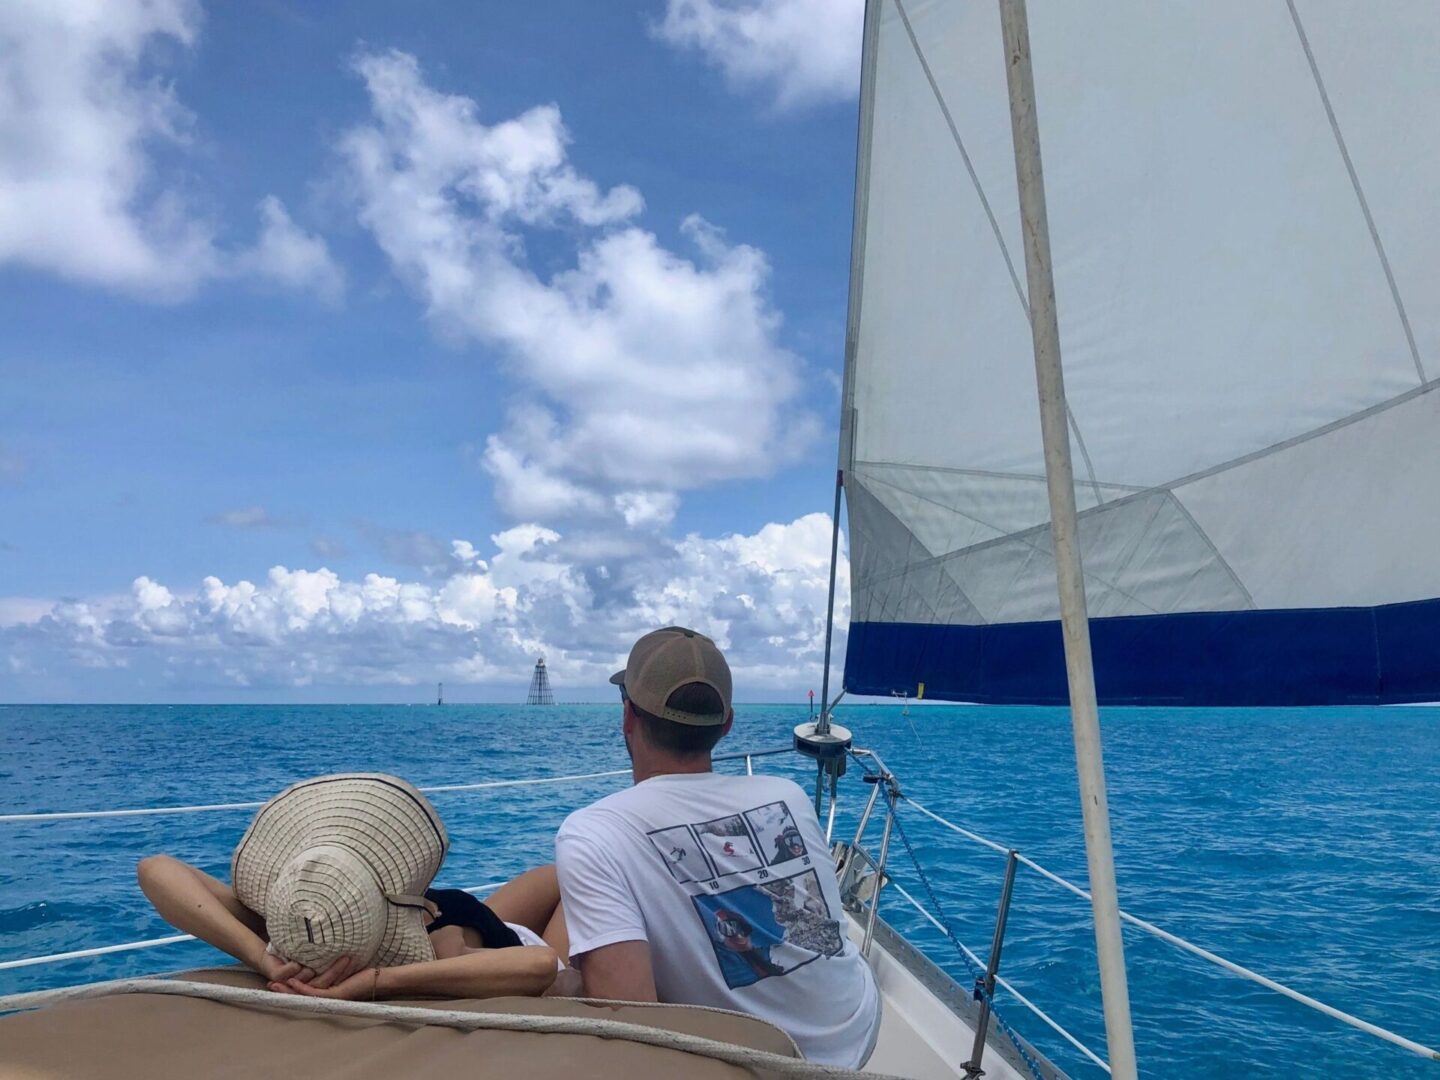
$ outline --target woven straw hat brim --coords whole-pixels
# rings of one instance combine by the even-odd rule
[[[435,959],[435,952],[425,923],[422,909],[390,903],[386,905],[387,920],[379,951],[373,963],[377,966],[388,967],[421,962]]]
[[[333,845],[350,851],[371,870],[383,894],[421,895],[437,874],[448,849],[448,836],[436,811],[418,790],[398,777],[382,774],[336,774],[297,783],[270,800],[258,813],[234,852],[231,881],[239,901],[266,917],[270,893],[278,874],[300,853],[319,846]],[[387,906],[386,929],[380,948],[380,958],[393,957],[397,963],[434,957],[420,909],[391,903]]]

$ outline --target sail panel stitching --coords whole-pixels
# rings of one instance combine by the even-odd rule
[[[1318,91],[1336,143],[1341,155],[1380,262],[1407,341],[1410,353],[1421,384],[1425,384],[1427,379],[1412,328],[1400,294],[1394,274],[1339,124],[1314,54],[1294,1],[1286,0],[1287,6]]]
[[[1030,320],[1030,307],[1013,260],[993,210],[956,124],[916,36],[902,0],[894,1],[911,45],[960,155],[995,238],[1028,325]],[[1067,400],[1066,409],[1069,426],[1086,467],[1090,483],[1094,489],[1097,502],[1104,502],[1089,453],[1073,410]]]
[[[1027,297],[999,225],[960,133],[916,36],[902,0],[895,0],[895,6],[900,15],[907,36],[960,155],[995,238],[1019,302],[1028,322],[1030,311]]]
[[[1194,529],[1196,534],[1212,552],[1217,563],[1229,577],[1237,590],[1243,595],[1248,605],[1253,609],[1258,607],[1250,591],[1221,553],[1209,535],[1199,524],[1181,499],[1171,490],[1168,495],[1173,504]]]
[[[1147,486],[1106,482],[1106,487],[1126,489],[1129,493],[1103,505],[1080,510],[1081,517],[1118,503],[1157,491],[1169,491],[1183,487],[1327,435],[1405,404],[1440,387],[1440,379],[1435,379],[1354,413],[1233,458],[1171,480]],[[1038,481],[1043,481],[1044,477],[1029,474],[960,469],[876,460],[857,461],[855,465],[876,468],[897,468]]]
[[[1034,538],[1039,534],[1049,532],[1052,524],[1047,520],[1041,524],[1001,536],[964,548],[906,564],[898,569],[871,575],[863,579],[865,587],[871,589],[907,575],[911,572],[952,561],[959,557],[1015,540],[1021,541],[1029,550],[1026,556],[1027,560],[1036,553],[1053,555],[1053,549],[1037,542]],[[1085,567],[1084,572],[1086,583],[1093,582],[1109,589],[1155,614],[1161,613],[1152,606],[1089,567]],[[1092,513],[1118,506],[1127,499],[1114,502],[1084,513]],[[992,620],[975,605],[978,616],[988,622]],[[961,592],[973,605],[974,601],[962,587]],[[902,526],[913,540],[915,535],[901,522]]]

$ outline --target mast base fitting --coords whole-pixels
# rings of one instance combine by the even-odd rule
[[[831,724],[828,732],[822,734],[817,731],[817,723],[807,722],[794,728],[794,750],[823,763],[831,762],[837,760],[843,762],[852,744],[852,736],[849,730],[839,725]]]

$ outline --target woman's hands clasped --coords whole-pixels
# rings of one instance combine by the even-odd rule
[[[269,990],[274,992],[341,1000],[368,1000],[373,997],[378,973],[376,969],[360,966],[354,957],[342,956],[320,973],[293,962],[287,962],[271,976],[268,972],[261,972],[267,976]]]

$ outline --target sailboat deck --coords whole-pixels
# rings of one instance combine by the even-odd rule
[[[512,1030],[461,1031],[439,1026],[418,1027],[365,1018],[297,1015],[280,1008],[240,1007],[199,998],[126,993],[65,1003],[0,1019],[0,1073],[25,1080],[147,1080],[155,1076],[242,1077],[291,1075],[319,1080],[392,1080],[397,1076],[444,1079],[476,1075],[569,1078],[577,1076],[631,1080],[636,1076],[686,1075],[687,1080],[723,1080],[769,1074],[669,1048],[596,1035]],[[450,1011],[617,1020],[711,1039],[791,1057],[798,1056],[790,1037],[762,1020],[719,1011],[646,1005],[594,1006],[574,998],[500,998],[405,1003]],[[187,980],[258,989],[263,983],[255,974],[235,968],[185,974]]]
[[[961,1063],[970,1060],[979,1010],[973,998],[882,921],[878,921],[870,958],[883,1001],[882,1026],[866,1071],[908,1077],[947,1078],[964,1076]],[[982,1063],[987,1078],[1003,1080],[1030,1080],[1031,1075],[1010,1041],[992,1020]],[[1065,1076],[1025,1043],[1045,1080],[1066,1080]],[[863,939],[863,928],[851,919],[850,936],[858,942]]]
[[[482,1060],[485,1074],[569,1078],[582,1061],[586,1076],[629,1079],[638,1073],[720,1079],[769,1074],[668,1048],[595,1035],[511,1030],[460,1031],[438,1026],[417,1027],[367,1018],[305,1016],[253,1005],[242,1007],[193,997],[123,994],[64,1003],[0,1019],[0,1062],[6,1075],[35,1080],[149,1077],[157,1075],[246,1076],[288,1073],[326,1080],[376,1080],[396,1075],[445,1077],[470,1074]],[[883,999],[883,1022],[866,1072],[938,1080],[961,1076],[973,1042],[976,1005],[964,991],[880,920],[869,958]],[[619,1020],[793,1057],[797,1055],[789,1036],[760,1019],[712,1010],[638,1005],[600,1007],[575,999],[498,998],[485,1001],[430,1001],[405,1004],[464,1012]],[[1008,1038],[992,1024],[983,1062],[987,1078],[1022,1080],[1030,1076]],[[260,977],[237,967],[186,973],[185,980],[258,989]],[[1064,1080],[1064,1076],[1035,1054],[1044,1080]],[[863,939],[863,928],[852,919],[848,930],[855,940]]]

